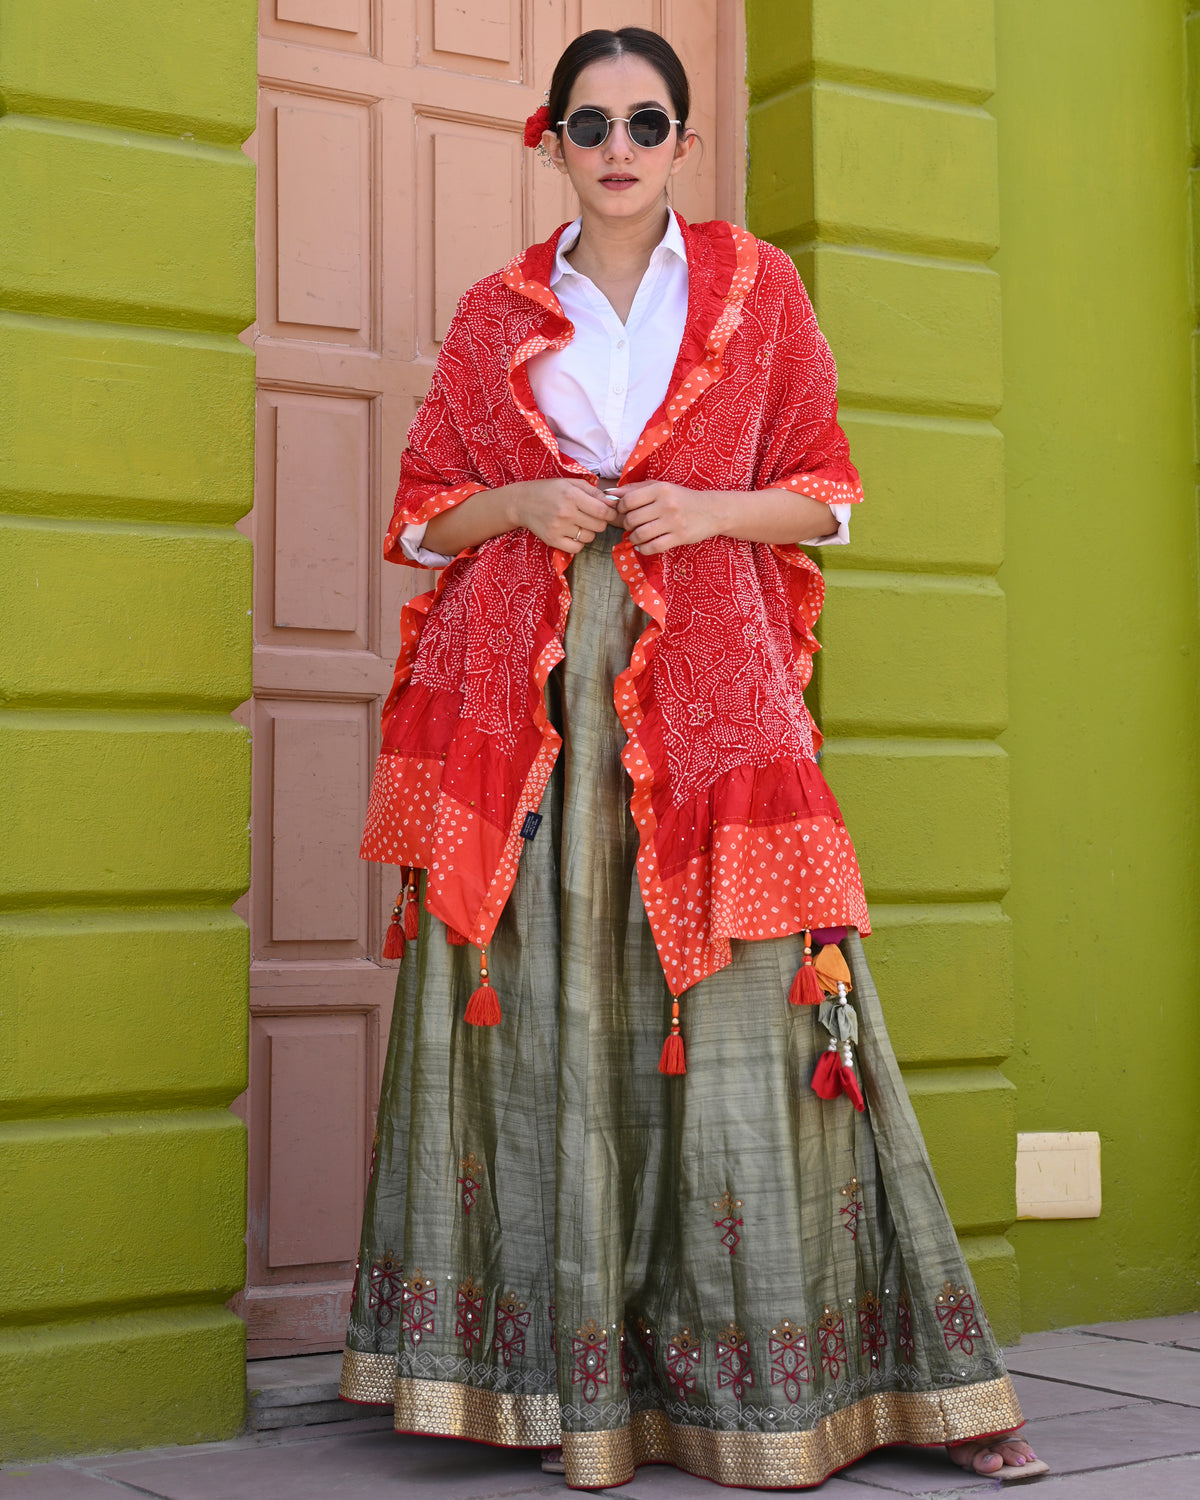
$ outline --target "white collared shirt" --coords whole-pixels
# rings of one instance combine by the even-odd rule
[[[527,368],[534,397],[563,453],[606,480],[617,479],[651,417],[664,399],[686,326],[688,299],[688,270],[685,245],[676,215],[671,211],[663,238],[654,250],[624,325],[606,296],[565,258],[578,241],[582,221],[578,219],[562,233],[549,283],[576,334],[562,350],[548,350],[530,359]],[[452,560],[422,547],[426,524],[404,526],[400,539],[405,556],[428,567],[444,567]],[[849,504],[830,506],[839,524],[837,533],[805,544],[848,543]]]

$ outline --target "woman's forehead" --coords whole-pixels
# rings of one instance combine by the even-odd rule
[[[668,108],[669,94],[665,82],[653,65],[643,58],[627,55],[620,58],[604,59],[591,64],[580,72],[571,91],[569,107],[594,106],[610,114],[626,114],[637,108],[651,106]]]

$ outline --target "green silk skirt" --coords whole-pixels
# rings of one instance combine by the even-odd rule
[[[817,1097],[809,1082],[829,1039],[814,1006],[792,1006],[787,993],[802,958],[802,937],[733,943],[733,963],[687,992],[681,1008],[688,1072],[672,1078],[657,1072],[671,1002],[636,882],[637,845],[612,688],[646,622],[611,562],[619,531],[609,528],[573,560],[565,658],[547,683],[548,707],[564,743],[487,959],[504,1014],[499,1027],[465,1025],[462,1012],[479,976],[477,949],[447,944],[443,924],[425,912],[399,974],[341,1383],[344,1399],[393,1407],[396,1431],[461,1437],[506,1446],[563,1447],[568,1485],[588,1489],[624,1483],[641,1463],[663,1462],[728,1485],[782,1488],[810,1486],[880,1445],[956,1442],[1017,1427],[1022,1415],[952,1227],[899,1073],[858,934],[845,939],[860,1037],[855,1057],[868,1108]]]

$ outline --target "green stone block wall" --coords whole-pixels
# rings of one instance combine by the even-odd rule
[[[253,167],[239,147],[254,127],[256,8],[252,0],[37,0],[0,0],[0,864],[0,1286],[0,1459],[232,1436],[244,1421],[244,1331],[224,1304],[244,1280],[245,1142],[229,1104],[245,1085],[247,950],[246,932],[229,908],[248,883],[249,750],[246,733],[228,715],[250,693],[250,555],[234,524],[251,506],[253,473],[253,357],[236,336],[254,317]]]
[[[1004,444],[993,419],[1002,401],[1001,284],[992,262],[1000,239],[996,128],[985,106],[995,87],[993,0],[749,0],[748,224],[793,255],[838,362],[842,416],[869,501],[851,522],[852,546],[821,552],[828,590],[813,708],[827,738],[823,767],[841,801],[860,855],[876,933],[867,943],[906,1078],[951,1213],[997,1333],[1012,1338],[1020,1328],[1016,1263],[1005,1232],[1014,1219],[1016,1091],[999,1066],[1013,1046],[1012,931],[1001,905],[1010,882],[1009,763],[997,740],[1008,722],[1005,597],[996,580],[1004,534]]]
[[[1007,446],[1008,537],[1002,580],[1010,605],[1011,724],[1005,738],[1013,769],[1013,880],[1006,906],[1014,925],[1018,1047],[1004,1069],[1016,1084],[1020,1130],[1098,1130],[1102,1143],[1103,1212],[1097,1220],[1020,1222],[1011,1235],[1020,1259],[1023,1327],[1033,1330],[1077,1321],[1162,1315],[1200,1307],[1200,1140],[1200,945],[1198,941],[1197,534],[1194,391],[1190,360],[1200,283],[1189,283],[1198,224],[1187,216],[1200,146],[1200,69],[1188,70],[1186,38],[1200,35],[1182,0],[997,0],[998,87],[993,106],[999,123],[1006,395],[999,421]]]

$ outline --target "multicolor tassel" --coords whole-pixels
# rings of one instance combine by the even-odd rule
[[[404,929],[406,938],[411,941],[417,938],[419,930],[419,879],[417,869],[410,870],[407,889],[407,903],[404,914]]]
[[[830,995],[837,993],[839,983],[844,985],[847,992],[853,988],[850,971],[837,944],[829,944],[821,949],[814,963],[814,972],[822,989]]]
[[[820,1004],[823,997],[823,991],[813,965],[811,932],[806,931],[804,935],[804,956],[802,964],[795,977],[789,991],[788,1000],[795,1005],[808,1004]]]
[[[670,1030],[664,1042],[658,1069],[661,1074],[676,1076],[686,1074],[686,1068],[684,1044],[680,1029],[680,1012],[678,998],[672,997],[672,1014]]]
[[[811,1086],[821,1099],[832,1100],[843,1094],[849,1097],[858,1111],[865,1110],[864,1095],[854,1071],[852,1046],[857,1039],[857,1016],[846,1000],[847,986],[840,980],[837,985],[837,999],[824,1001],[821,1007],[820,1020],[830,1034],[829,1046],[817,1063]]]
[[[470,996],[463,1019],[469,1024],[480,1026],[494,1026],[500,1024],[502,1017],[498,994],[489,982],[486,954],[486,947],[480,950],[480,985]]]

